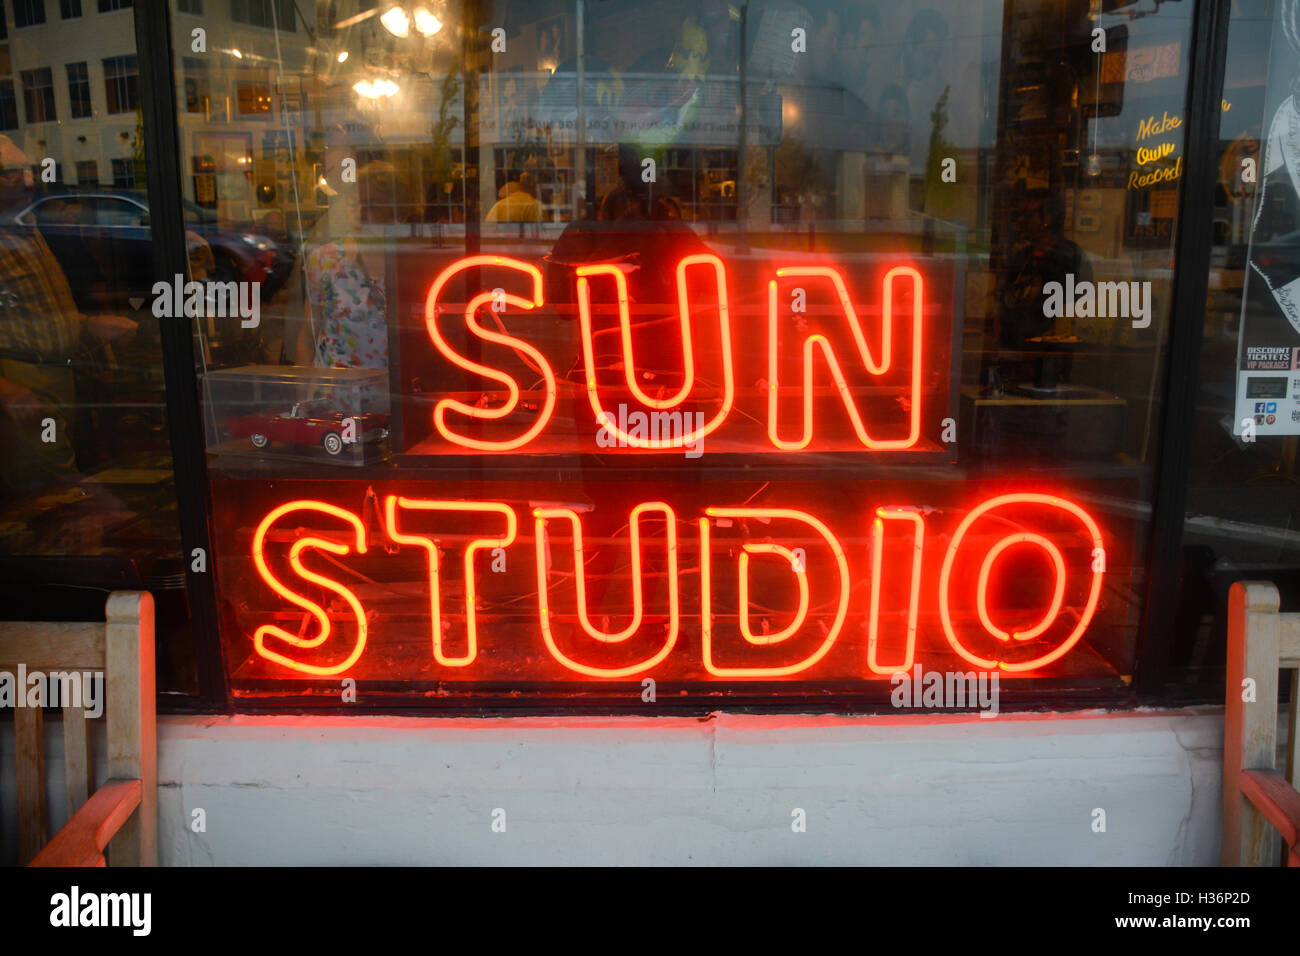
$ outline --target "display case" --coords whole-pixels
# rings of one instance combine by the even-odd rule
[[[388,376],[383,370],[352,368],[316,368],[289,366],[246,366],[209,371],[201,377],[205,402],[206,444],[209,455],[269,459],[358,466],[390,458]]]

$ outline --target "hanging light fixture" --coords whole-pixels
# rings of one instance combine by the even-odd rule
[[[404,38],[409,35],[411,20],[405,10],[399,6],[393,6],[380,16],[380,21],[387,30],[393,35],[400,38]]]
[[[353,86],[354,91],[361,96],[368,99],[377,99],[381,97],[393,97],[401,88],[395,83],[387,78],[373,81],[363,80],[356,82]]]
[[[413,16],[415,25],[418,32],[425,37],[433,36],[441,30],[442,22],[431,12],[426,8],[422,6],[415,8]]]

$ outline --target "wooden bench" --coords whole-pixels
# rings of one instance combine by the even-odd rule
[[[1300,695],[1300,613],[1279,614],[1280,600],[1277,588],[1270,582],[1245,581],[1232,584],[1229,599],[1221,865],[1273,865],[1279,861],[1278,835],[1287,848],[1288,866],[1300,866],[1300,795],[1295,786],[1297,764],[1300,760],[1300,743],[1297,739],[1297,699]],[[1276,767],[1279,672],[1291,671],[1290,703],[1285,774]],[[1248,681],[1253,681],[1253,701],[1250,693]]]
[[[105,623],[0,623],[0,669],[16,675],[21,664],[28,672],[98,672],[104,674],[102,719],[107,721],[108,783],[94,790],[91,743],[85,707],[62,706],[62,724],[68,822],[47,845],[47,828],[43,712],[41,707],[14,706],[19,863],[37,866],[104,866],[106,846],[114,865],[156,865],[157,796],[154,655],[154,605],[150,593],[121,591],[108,596]],[[15,687],[16,693],[26,695],[26,688]]]

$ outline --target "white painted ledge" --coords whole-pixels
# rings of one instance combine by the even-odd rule
[[[1218,853],[1223,728],[1222,709],[1053,715],[828,717],[717,715],[711,718],[639,718],[171,717],[159,719],[160,851],[165,865],[325,864],[915,864],[1214,865]],[[806,811],[807,832],[791,832],[793,809]],[[192,810],[206,812],[206,833],[191,832]],[[1106,832],[1093,832],[1094,808],[1106,812]],[[491,829],[496,808],[505,810],[506,832]]]

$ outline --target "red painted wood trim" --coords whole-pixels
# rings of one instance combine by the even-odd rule
[[[115,779],[102,786],[28,865],[33,866],[56,866],[60,867],[105,866],[104,849],[117,831],[141,803],[143,788],[140,779],[123,780]]]
[[[1244,770],[1241,776],[1241,792],[1280,834],[1288,847],[1295,849],[1300,842],[1300,792],[1291,786],[1281,774],[1272,771],[1254,770]]]

